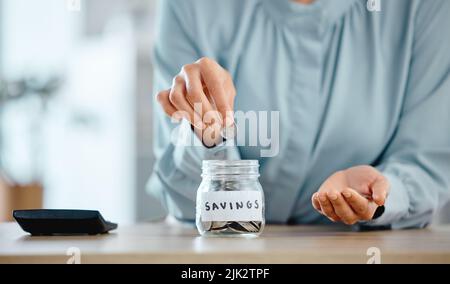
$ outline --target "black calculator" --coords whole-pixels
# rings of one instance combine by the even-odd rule
[[[32,210],[17,210],[13,211],[13,216],[22,229],[34,236],[74,235],[91,235],[104,234],[119,227],[116,223],[105,221],[99,211],[91,210],[78,210],[56,209],[36,209]]]

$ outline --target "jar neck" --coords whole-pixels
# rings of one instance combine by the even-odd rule
[[[202,177],[207,178],[209,177],[214,178],[226,179],[243,178],[253,178],[257,179],[259,176],[259,164],[257,160],[238,160],[234,161],[230,160],[207,160],[203,161],[202,172]]]

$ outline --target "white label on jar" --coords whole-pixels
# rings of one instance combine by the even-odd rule
[[[262,206],[263,204],[261,191],[217,191],[215,192],[206,192],[202,193],[201,204],[201,221],[262,221],[263,218],[262,213]]]

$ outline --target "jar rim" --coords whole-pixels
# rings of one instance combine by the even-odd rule
[[[259,167],[259,161],[257,160],[203,160],[202,164],[202,168],[214,166],[228,167],[245,166],[255,166]]]
[[[242,177],[246,176],[249,177],[259,177],[259,160],[204,160],[202,167],[202,177],[212,176],[217,177],[231,177],[229,176]]]

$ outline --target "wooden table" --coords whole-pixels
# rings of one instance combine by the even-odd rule
[[[372,247],[379,248],[382,263],[450,263],[450,226],[436,227],[420,230],[361,232],[342,231],[335,228],[303,226],[268,226],[261,237],[252,239],[232,238],[207,238],[199,237],[195,228],[185,225],[177,225],[165,223],[151,223],[123,226],[113,233],[98,236],[32,237],[23,232],[15,223],[0,224],[0,263],[66,263],[79,250],[81,263],[249,263],[366,263],[370,258],[367,254],[367,250]]]

